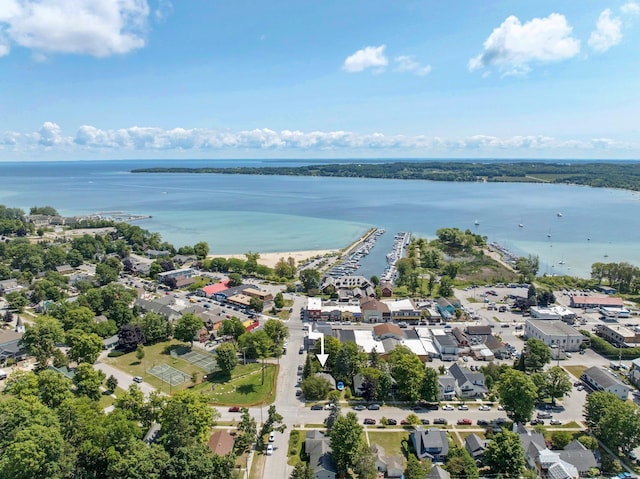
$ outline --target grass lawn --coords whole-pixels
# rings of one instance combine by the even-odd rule
[[[193,390],[207,395],[208,401],[217,405],[246,406],[265,404],[271,404],[275,398],[275,387],[277,375],[277,366],[272,364],[265,364],[264,385],[262,381],[261,365],[257,363],[253,363],[236,367],[229,381],[221,375],[214,375],[210,381],[203,382],[194,387]]]
[[[558,427],[569,429],[582,429],[582,428],[577,422],[573,421],[561,425]]]
[[[119,357],[108,357],[104,359],[104,362],[134,376],[141,376],[143,380],[161,391],[168,392],[176,390],[184,389],[192,385],[190,379],[179,385],[170,387],[169,384],[152,375],[147,373],[146,370],[151,368],[155,365],[166,364],[185,373],[190,376],[194,373],[198,374],[200,378],[206,373],[203,369],[182,359],[170,355],[171,350],[179,348],[187,348],[186,344],[176,340],[172,340],[144,347],[145,356],[141,362],[137,360],[135,351],[131,352]]]
[[[388,432],[368,430],[368,434],[371,447],[372,445],[377,444],[383,447],[388,455],[401,454],[401,445],[403,440],[409,438],[409,432],[390,431]]]
[[[306,431],[296,430],[292,430],[290,433],[287,454],[288,458],[288,462],[287,462],[290,466],[294,466],[298,463],[302,461],[303,447],[304,444]]]
[[[587,368],[586,366],[580,365],[570,365],[568,366],[563,366],[566,370],[576,378],[579,379],[584,372]]]
[[[116,397],[114,397],[110,394],[106,394],[103,392],[99,401],[99,404],[100,408],[104,409],[110,406],[115,402],[117,396],[119,396],[125,392],[125,390],[119,387],[116,387],[116,390],[114,394]]]

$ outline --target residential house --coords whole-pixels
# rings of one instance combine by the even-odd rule
[[[480,460],[487,448],[488,442],[487,440],[481,438],[474,433],[472,433],[465,438],[465,448],[469,453],[472,457],[476,461]]]
[[[173,263],[179,265],[183,265],[188,263],[192,263],[196,261],[197,261],[197,256],[193,255],[188,255],[176,254],[173,258]]]
[[[637,386],[640,386],[640,358],[636,358],[631,362],[631,366],[629,374],[629,380]]]
[[[226,430],[220,430],[213,433],[210,437],[208,444],[209,448],[213,454],[224,456],[232,452],[234,447],[235,441],[233,436]]]
[[[448,440],[446,431],[440,429],[434,428],[425,429],[421,428],[415,428],[410,434],[410,438],[412,442],[417,458],[421,460],[426,458],[434,462],[444,463],[449,450]]]
[[[585,370],[581,378],[595,390],[598,391],[605,391],[613,393],[622,400],[627,401],[631,388],[620,380],[615,376],[602,368],[597,366],[594,366]]]
[[[24,359],[29,355],[27,351],[20,343],[23,333],[21,332],[5,330],[0,330],[0,364],[4,364],[8,358],[17,361]]]
[[[439,400],[444,401],[450,401],[454,399],[456,394],[455,389],[455,377],[448,375],[444,375],[442,376],[438,376],[439,392]]]
[[[171,256],[171,252],[167,250],[159,250],[149,249],[145,251],[145,255],[149,258],[155,259],[158,258],[167,257]]]
[[[460,399],[480,398],[484,397],[489,391],[485,385],[485,377],[483,373],[479,372],[471,372],[468,368],[459,366],[457,363],[451,366],[448,371],[448,375],[452,376],[455,380],[455,388],[456,394]]]
[[[592,450],[587,449],[582,443],[574,439],[559,452],[560,459],[572,465],[577,469],[580,476],[589,476],[592,469],[600,467],[600,462]]]
[[[19,285],[16,279],[8,279],[0,281],[0,295],[2,295],[23,289],[22,285]]]
[[[112,349],[114,349],[118,344],[119,340],[119,336],[117,334],[110,337],[106,338],[102,340],[103,344],[103,349],[107,350]]]
[[[386,477],[391,478],[402,477],[404,472],[403,463],[403,457],[401,454],[393,455],[387,455],[385,449],[381,446],[375,443],[372,447],[372,451],[375,457],[376,466],[379,473],[383,473]]]
[[[579,477],[579,472],[576,466],[564,459],[561,454],[565,453],[566,458],[578,457],[578,455],[570,452],[549,450],[546,445],[543,434],[530,431],[520,424],[514,425],[514,430],[518,433],[528,467],[534,470],[543,477],[548,477],[556,479],[575,479]]]
[[[331,453],[329,438],[319,431],[315,430],[311,431],[307,431],[304,445],[305,451],[309,458],[309,463],[314,479],[335,479],[337,473],[337,469],[333,460]]]
[[[151,300],[147,300],[140,298],[135,298],[134,304],[142,313],[153,312],[159,314],[168,321],[175,321],[182,315],[170,305],[165,302],[173,299],[167,296]],[[169,298],[166,300],[163,298]]]
[[[56,272],[57,272],[64,275],[65,274],[70,274],[74,272],[76,270],[71,265],[67,264],[64,265],[56,266]]]
[[[335,390],[336,388],[336,382],[335,378],[328,373],[322,372],[318,372],[313,375],[317,377],[326,379],[329,383],[332,389]]]
[[[450,479],[451,476],[450,476],[449,472],[444,469],[441,466],[437,465],[433,465],[427,477],[426,475],[427,479]]]

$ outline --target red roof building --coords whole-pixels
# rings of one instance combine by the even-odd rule
[[[623,302],[622,298],[607,296],[600,297],[584,296],[572,296],[570,306],[576,308],[585,308],[608,307],[623,307]]]
[[[229,281],[227,278],[226,280],[210,285],[206,286],[201,289],[207,297],[211,297],[217,293],[230,289],[228,285]]]

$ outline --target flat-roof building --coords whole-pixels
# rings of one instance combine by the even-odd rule
[[[578,351],[582,343],[586,338],[574,328],[558,320],[550,320],[528,319],[525,322],[525,329],[524,334],[526,338],[535,338],[540,340],[549,347],[556,347],[561,349],[566,352],[571,352]]]
[[[590,385],[594,390],[611,392],[617,396],[622,400],[627,401],[631,388],[622,382],[612,374],[600,367],[594,366],[584,371],[582,379]]]

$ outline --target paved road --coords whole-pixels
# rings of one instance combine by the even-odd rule
[[[127,390],[131,384],[137,384],[137,385],[147,398],[150,393],[156,390],[154,387],[149,384],[144,382],[140,383],[135,383],[132,376],[120,370],[98,360],[94,367],[104,372],[107,378],[112,374],[118,381],[118,386],[123,389]]]

